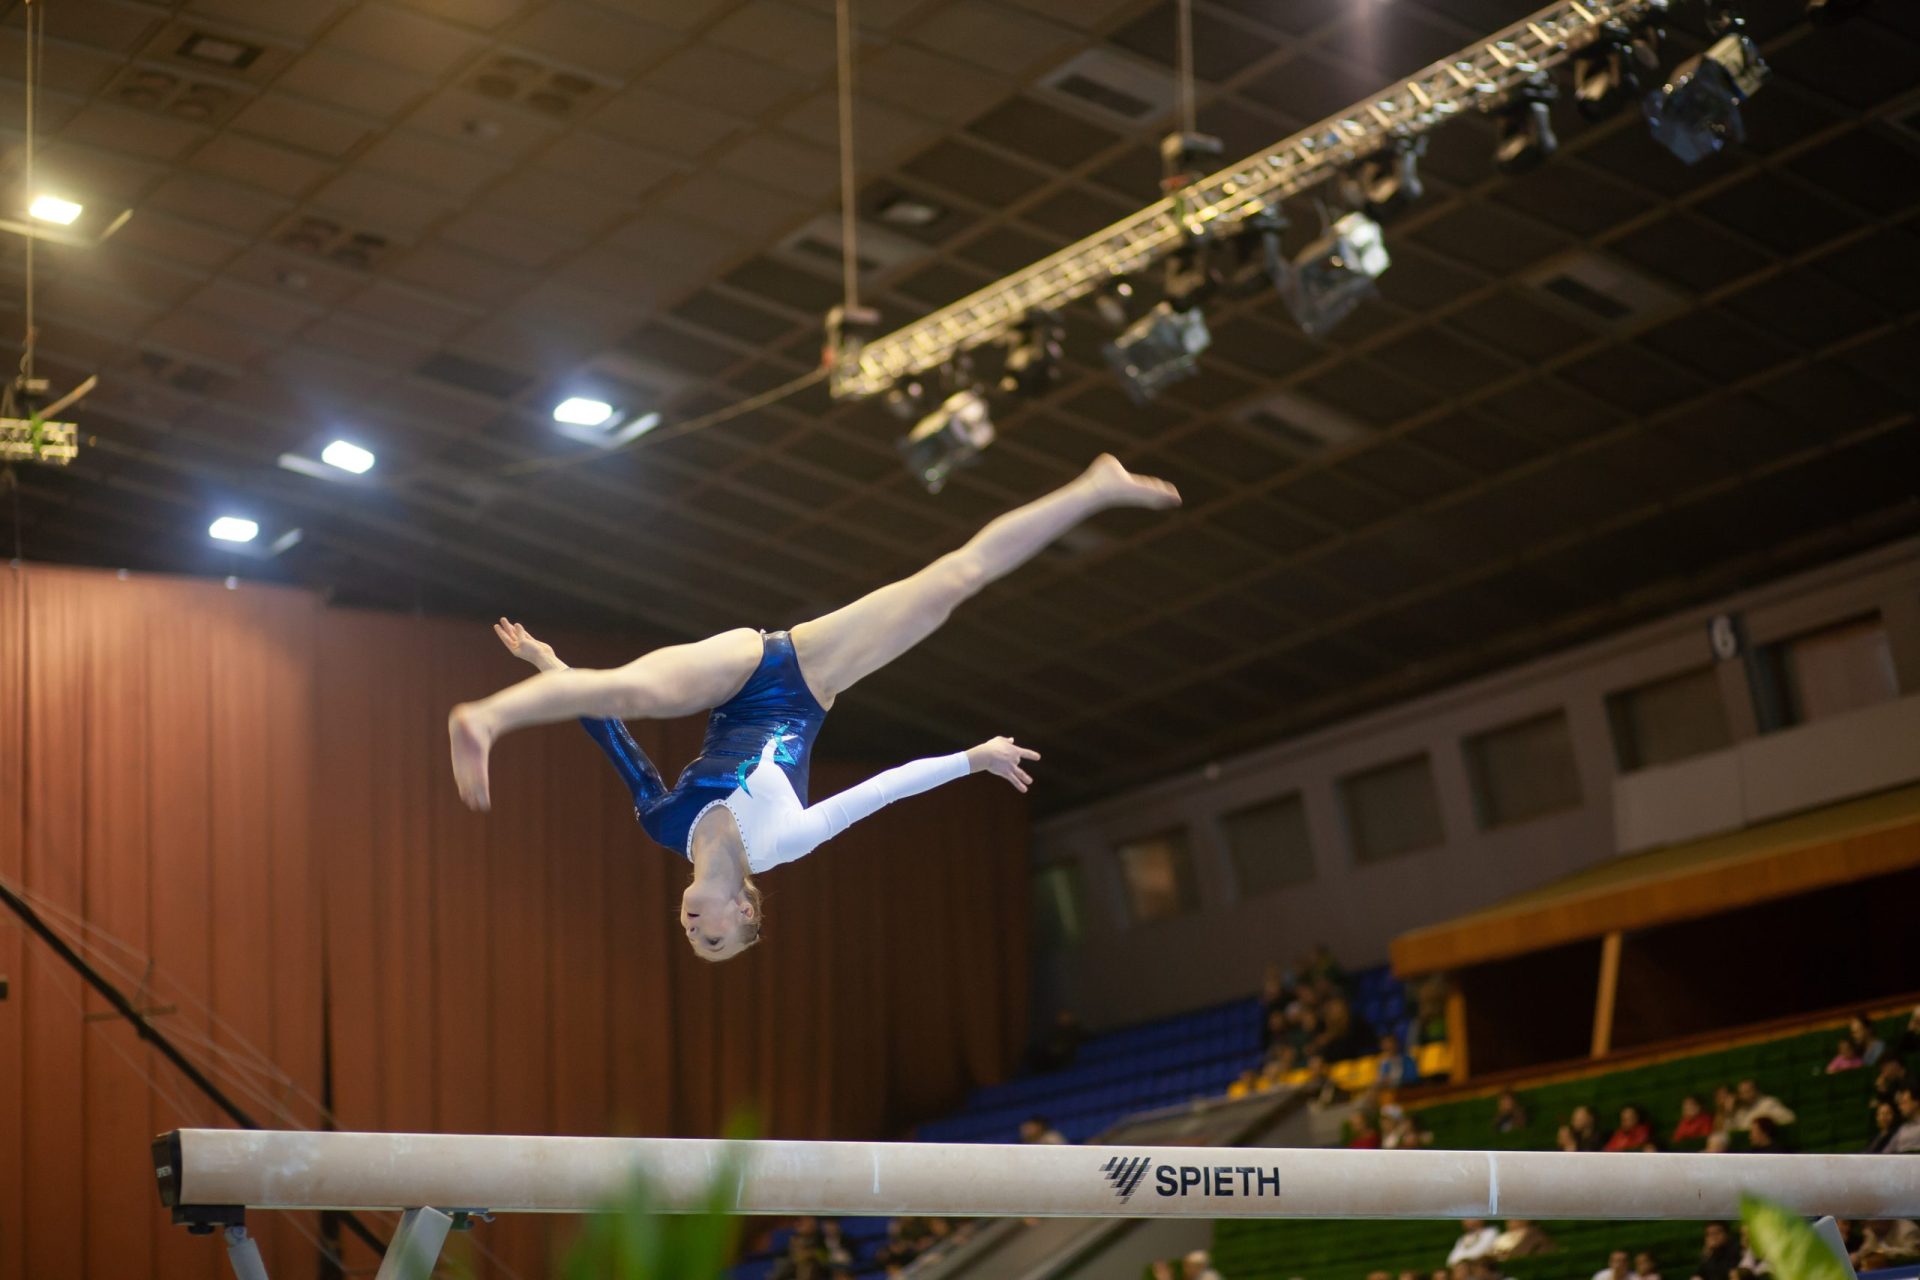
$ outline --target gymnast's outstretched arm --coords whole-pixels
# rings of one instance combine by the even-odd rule
[[[890,769],[807,808],[785,829],[770,865],[793,861],[889,804],[977,772],[989,772],[1006,780],[1024,794],[1033,782],[1022,764],[1041,758],[1038,752],[1018,745],[1003,735],[961,753],[918,760]]]

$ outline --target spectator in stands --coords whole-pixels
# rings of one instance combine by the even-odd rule
[[[1618,1128],[1607,1140],[1602,1149],[1609,1152],[1634,1151],[1644,1146],[1651,1138],[1652,1129],[1639,1106],[1629,1104],[1621,1109]]]
[[[1414,1149],[1431,1143],[1433,1135],[1420,1129],[1414,1117],[1396,1105],[1383,1109],[1382,1140],[1381,1144],[1384,1149]]]
[[[1765,1116],[1779,1126],[1791,1125],[1796,1119],[1795,1113],[1777,1098],[1761,1092],[1753,1079],[1742,1079],[1735,1090],[1737,1104],[1731,1116],[1731,1127],[1738,1132],[1748,1131],[1755,1116]]]
[[[1874,1103],[1884,1102],[1893,1106],[1898,1090],[1909,1082],[1909,1074],[1903,1062],[1897,1058],[1889,1056],[1880,1063],[1874,1086]]]
[[[1752,1153],[1790,1153],[1794,1146],[1784,1137],[1779,1126],[1765,1115],[1755,1117],[1749,1131],[1749,1142]]]
[[[1384,1270],[1376,1270],[1367,1273],[1366,1280],[1395,1280],[1394,1273]]]
[[[1364,1106],[1357,1109],[1343,1128],[1346,1138],[1345,1145],[1351,1149],[1376,1150],[1382,1148],[1383,1136],[1380,1130],[1377,1112]]]
[[[1568,1123],[1562,1126],[1558,1135],[1560,1149],[1567,1151],[1597,1151],[1602,1149],[1605,1141],[1598,1132],[1594,1113],[1590,1107],[1581,1104],[1573,1109]]]
[[[1197,1249],[1188,1253],[1183,1260],[1182,1280],[1222,1280],[1218,1272],[1213,1269],[1209,1252],[1204,1249]]]
[[[1847,1033],[1859,1049],[1864,1065],[1875,1066],[1884,1058],[1887,1047],[1885,1043],[1877,1034],[1871,1023],[1864,1016],[1856,1015],[1849,1021]]]
[[[1706,1140],[1713,1131],[1713,1116],[1705,1110],[1698,1095],[1689,1094],[1680,1101],[1680,1118],[1672,1135],[1672,1143],[1676,1146],[1685,1143]]]
[[[1610,1253],[1607,1266],[1594,1273],[1593,1280],[1631,1280],[1632,1275],[1631,1256],[1628,1251],[1616,1249]]]
[[[1661,1280],[1661,1276],[1658,1270],[1655,1259],[1651,1253],[1646,1251],[1641,1251],[1635,1254],[1633,1280]]]
[[[1887,1154],[1907,1154],[1920,1153],[1920,1097],[1914,1085],[1908,1083],[1897,1090],[1895,1096],[1895,1106],[1900,1119],[1900,1123],[1886,1149]]]
[[[1308,955],[1302,970],[1303,975],[1317,981],[1323,981],[1337,988],[1344,988],[1348,977],[1325,943],[1316,943]]]
[[[1383,1088],[1396,1089],[1413,1084],[1419,1077],[1419,1068],[1414,1058],[1403,1049],[1398,1037],[1390,1034],[1380,1038],[1380,1060],[1376,1079]]]
[[[1843,1036],[1838,1041],[1835,1055],[1824,1068],[1828,1075],[1863,1068],[1866,1064],[1860,1049],[1853,1038],[1849,1036]]]
[[[1494,1132],[1504,1134],[1524,1130],[1528,1123],[1528,1113],[1511,1089],[1501,1091],[1496,1098],[1493,1122]]]
[[[1724,1222],[1710,1222],[1705,1226],[1701,1256],[1696,1268],[1694,1280],[1731,1280],[1732,1273],[1740,1263],[1741,1252]]]
[[[1462,1262],[1483,1258],[1491,1254],[1500,1233],[1481,1219],[1463,1220],[1461,1234],[1446,1259],[1449,1267]]]
[[[1149,1272],[1151,1280],[1180,1280],[1177,1273],[1178,1263],[1171,1260],[1158,1260],[1150,1264]]]
[[[1897,1266],[1920,1258],[1920,1226],[1908,1219],[1878,1219],[1865,1222],[1858,1254],[1882,1253],[1890,1264]]]
[[[1865,1153],[1872,1154],[1888,1153],[1887,1149],[1891,1143],[1899,1126],[1899,1115],[1892,1102],[1883,1102],[1875,1103],[1874,1117],[1876,1132],[1865,1149]]]
[[[1347,1095],[1331,1078],[1326,1059],[1319,1055],[1311,1055],[1308,1060],[1308,1076],[1301,1087],[1310,1106],[1324,1108],[1334,1105],[1344,1100]]]
[[[1731,1151],[1731,1136],[1729,1132],[1721,1130],[1710,1134],[1703,1148],[1703,1153],[1726,1153]]]
[[[1739,1105],[1735,1091],[1730,1086],[1722,1085],[1715,1088],[1714,1097],[1713,1133],[1730,1133],[1735,1130],[1734,1117]]]
[[[1506,1222],[1504,1230],[1497,1236],[1490,1257],[1503,1261],[1514,1258],[1535,1256],[1553,1251],[1555,1247],[1550,1237],[1529,1220],[1511,1219]]]
[[[1737,1278],[1743,1271],[1749,1278],[1770,1274],[1771,1269],[1768,1263],[1758,1257],[1752,1249],[1747,1227],[1743,1224],[1739,1230],[1740,1258],[1735,1274]]]
[[[1046,1117],[1035,1115],[1022,1122],[1019,1129],[1019,1141],[1024,1144],[1067,1145],[1068,1141]]]
[[[1905,1061],[1920,1057],[1920,1005],[1916,1005],[1910,1014],[1907,1022],[1900,1034],[1888,1049],[1888,1056]]]
[[[1353,1010],[1344,997],[1337,995],[1324,1001],[1321,1007],[1321,1030],[1307,1045],[1308,1052],[1318,1052],[1333,1062],[1364,1056],[1375,1043],[1369,1027]]]

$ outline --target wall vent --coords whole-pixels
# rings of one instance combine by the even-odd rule
[[[1372,434],[1371,429],[1355,419],[1315,400],[1289,392],[1280,392],[1264,398],[1240,411],[1236,416],[1270,445],[1302,460],[1361,440]]]
[[[780,240],[773,253],[794,265],[825,272],[837,279],[842,269],[842,229],[839,215],[822,213]],[[896,268],[925,256],[926,246],[884,227],[862,220],[857,227],[857,259],[859,272],[863,277]]]
[[[174,70],[134,64],[125,69],[109,86],[108,97],[123,106],[170,117],[194,124],[217,125],[232,117],[251,97],[250,93],[229,85],[192,77]]]
[[[558,119],[576,119],[608,93],[604,86],[579,72],[560,68],[523,53],[503,53],[488,59],[464,81],[468,89],[490,100],[516,103],[545,116]]]
[[[395,247],[384,233],[344,225],[333,219],[313,214],[295,214],[286,219],[270,235],[271,240],[282,247],[356,270],[369,270],[381,263]]]
[[[1577,250],[1549,260],[1523,277],[1526,283],[1555,302],[1561,310],[1574,314],[1590,325],[1609,331],[1637,327],[1679,310],[1686,302],[1680,294],[1613,257],[1586,250]]]
[[[200,77],[216,76],[252,87],[264,86],[278,76],[295,57],[292,48],[250,35],[246,36],[189,21],[171,21],[164,24],[140,51],[140,61],[185,70]]]
[[[232,385],[232,378],[216,370],[159,349],[143,348],[137,352],[136,361],[141,370],[148,376],[186,394],[204,396],[220,393]]]
[[[1097,46],[1074,57],[1038,81],[1038,87],[1054,99],[1108,123],[1136,126],[1156,120],[1171,112],[1176,94],[1174,82],[1164,71],[1112,49]]]

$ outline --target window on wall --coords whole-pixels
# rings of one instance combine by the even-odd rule
[[[1796,636],[1763,649],[1763,676],[1773,682],[1784,726],[1814,721],[1898,698],[1899,692],[1890,643],[1883,623],[1877,614]]]
[[[1076,861],[1065,861],[1043,867],[1034,874],[1032,882],[1033,923],[1037,942],[1044,948],[1075,945],[1085,936],[1084,896],[1080,864]]]
[[[1313,880],[1316,871],[1302,797],[1297,793],[1228,813],[1220,820],[1240,895],[1245,898]]]
[[[1356,861],[1364,865],[1439,845],[1445,839],[1429,758],[1424,753],[1343,778],[1340,787]]]
[[[1566,715],[1558,710],[1469,737],[1462,743],[1478,821],[1483,830],[1503,826],[1579,806],[1582,796]]]
[[[1127,891],[1131,917],[1138,924],[1190,912],[1198,906],[1198,894],[1187,831],[1183,828],[1175,829],[1119,845],[1116,852]]]
[[[1705,667],[1614,693],[1606,701],[1617,764],[1622,773],[1668,763],[1730,747],[1732,736],[1716,669]]]

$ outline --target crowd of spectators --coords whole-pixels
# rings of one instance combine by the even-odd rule
[[[1213,1268],[1209,1251],[1197,1248],[1178,1259],[1160,1260],[1149,1265],[1148,1272],[1150,1280],[1222,1280],[1220,1274]]]

